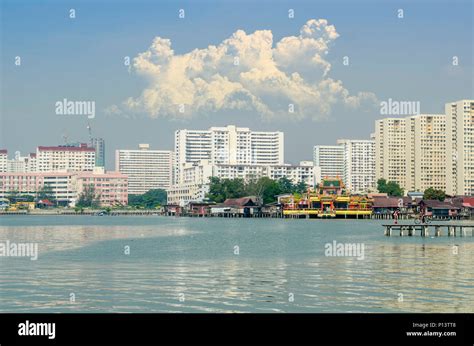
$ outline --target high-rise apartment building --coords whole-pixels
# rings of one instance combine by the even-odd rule
[[[374,192],[376,184],[375,177],[375,139],[365,140],[341,139],[336,142],[343,147],[344,159],[344,165],[342,178],[348,190],[352,193],[363,193]]]
[[[474,100],[461,100],[454,102],[445,104],[446,126],[446,132],[447,136],[446,145],[446,192],[451,195],[474,195]]]
[[[375,137],[376,163],[376,181],[381,178],[398,183],[405,191],[418,191],[422,192],[431,187],[437,189],[446,190],[451,178],[447,177],[447,144],[449,137],[447,130],[447,119],[445,114],[420,114],[401,118],[387,118],[376,121]]]
[[[50,146],[41,146],[37,147],[36,158],[36,172],[47,172],[70,171],[93,171],[95,164],[95,149],[84,143],[76,145]]]
[[[6,149],[0,149],[0,173],[2,172],[6,172],[7,170],[8,152]]]
[[[340,145],[318,145],[313,147],[313,159],[315,167],[320,167],[321,173],[321,178],[330,177],[334,178],[337,177],[342,178],[344,174],[344,148]]]
[[[138,150],[116,150],[116,156],[115,160],[116,170],[128,176],[128,194],[143,194],[152,189],[168,189],[172,183],[173,159],[173,152],[168,150],[150,150],[149,144],[140,144]]]
[[[446,190],[446,119],[444,114],[421,114],[405,118],[405,133],[406,137],[405,146],[405,158],[406,172],[404,189],[407,191],[418,191],[422,192],[431,187],[437,189]]]
[[[182,181],[181,168],[185,163],[196,163],[202,160],[206,160],[211,164],[220,164],[265,165],[276,165],[283,164],[284,160],[284,137],[282,132],[270,132],[252,131],[248,128],[242,128],[231,125],[224,127],[212,127],[207,130],[190,130],[184,129],[175,131],[175,146],[176,182]]]
[[[375,125],[375,177],[376,181],[382,178],[387,180],[396,182],[404,189],[406,185],[406,168],[407,164],[406,149],[406,119],[402,118],[386,118],[384,119],[376,120]]]
[[[105,143],[104,139],[100,138],[91,138],[90,142],[90,146],[94,148],[95,150],[95,165],[98,167],[105,167]]]

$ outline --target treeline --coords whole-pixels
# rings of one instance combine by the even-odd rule
[[[162,189],[153,189],[141,195],[134,195],[132,194],[128,195],[128,204],[130,207],[142,209],[154,209],[163,205],[167,204],[167,192]]]
[[[211,177],[209,191],[207,198],[217,203],[221,203],[227,199],[232,198],[240,198],[246,196],[258,196],[263,203],[270,203],[276,200],[276,195],[287,193],[300,194],[307,191],[307,185],[303,182],[294,185],[288,178],[284,177],[276,181],[266,177],[262,177],[258,179],[251,179],[247,182],[243,179],[239,178],[233,179],[223,179],[215,177]]]
[[[400,187],[398,183],[392,181],[388,181],[388,182],[384,179],[379,179],[377,182],[377,188],[378,192],[382,193],[386,193],[390,196],[404,196],[404,190]],[[446,193],[443,190],[435,189],[431,187],[424,191],[423,199],[430,200],[435,200],[444,201],[446,197]]]

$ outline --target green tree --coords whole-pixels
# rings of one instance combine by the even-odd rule
[[[290,181],[287,177],[283,177],[278,180],[278,182],[281,193],[290,193],[294,192],[295,188],[291,180]]]
[[[294,186],[294,193],[298,193],[302,194],[307,192],[308,187],[306,183],[304,181],[300,181],[299,183]]]
[[[77,203],[76,201],[76,206],[80,208],[98,208],[100,205],[100,196],[95,193],[95,189],[93,185],[89,185],[85,185],[83,190],[79,197]]]
[[[444,191],[442,190],[435,189],[431,187],[427,189],[424,192],[423,198],[425,199],[434,200],[444,201],[446,197],[446,195]]]
[[[403,196],[404,192],[404,190],[400,187],[398,183],[390,181],[388,182],[384,179],[382,178],[377,181],[377,188],[378,192],[382,193],[386,193],[390,196]]]
[[[256,181],[249,183],[247,189],[247,195],[254,195],[258,197],[261,202],[266,203],[270,203],[276,200],[275,196],[281,193],[280,183],[267,177],[262,177]]]
[[[236,179],[222,179],[215,177],[210,177],[210,183],[209,192],[207,195],[208,198],[217,203],[221,203],[227,199],[232,198],[239,198],[247,195],[247,189],[243,179],[238,178]]]
[[[46,199],[54,203],[55,202],[55,198],[54,193],[52,187],[46,184],[37,192],[37,199],[40,200],[44,200]]]
[[[166,204],[167,200],[167,192],[162,189],[152,189],[141,195],[134,195],[132,194],[128,195],[128,204],[129,206],[137,208],[154,209],[162,205]]]
[[[34,195],[22,194],[18,191],[11,191],[5,196],[13,205],[13,203],[22,202],[33,202],[35,199]]]

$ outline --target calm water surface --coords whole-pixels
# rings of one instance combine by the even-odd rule
[[[0,221],[0,242],[38,242],[39,258],[34,262],[27,258],[0,257],[0,312],[474,312],[474,237],[454,238],[384,237],[380,221],[334,220],[236,219],[208,218],[61,216],[1,216]],[[363,261],[353,257],[325,257],[325,244],[334,242],[363,243],[365,248]],[[75,302],[70,301],[71,293],[75,294]],[[235,246],[239,246],[239,254],[235,255]],[[124,254],[128,245],[131,254]],[[457,244],[458,254],[452,253]]]

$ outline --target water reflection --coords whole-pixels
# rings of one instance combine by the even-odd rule
[[[285,223],[285,228],[272,226],[271,222],[258,224],[258,228],[238,227],[221,219],[211,225],[203,221],[172,225],[121,225],[107,226],[100,225],[0,227],[0,239],[40,243],[40,258],[36,262],[10,258],[0,258],[0,311],[5,312],[316,312],[474,312],[474,269],[472,265],[474,250],[473,239],[386,239],[377,224],[363,223],[346,228],[337,225],[330,235],[310,229],[303,223]],[[364,260],[358,260],[354,257],[325,257],[323,250],[325,242],[334,238],[363,240],[366,247]],[[125,257],[121,251],[124,243],[133,243],[132,254]],[[231,251],[237,242],[242,253],[237,256]],[[70,292],[76,294],[76,303],[69,303]],[[453,244],[458,244],[457,254],[453,254]],[[358,237],[354,238],[354,226]]]

